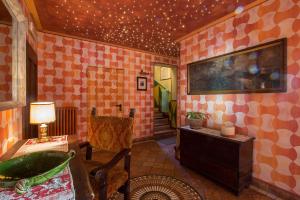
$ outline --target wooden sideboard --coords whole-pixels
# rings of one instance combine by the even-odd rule
[[[247,187],[250,183],[252,178],[253,154],[253,142],[254,138],[242,135],[237,135],[233,138],[224,137],[220,135],[220,131],[204,128],[198,130],[190,129],[188,126],[180,128],[180,163],[221,184],[238,195],[244,187]]]

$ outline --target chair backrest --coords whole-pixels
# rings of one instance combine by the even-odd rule
[[[91,115],[90,120],[88,131],[88,140],[93,147],[99,150],[103,150],[117,152],[125,148],[132,148],[133,126],[133,117],[121,117],[103,116],[99,116]]]

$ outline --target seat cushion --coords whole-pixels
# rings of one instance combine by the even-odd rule
[[[109,169],[107,180],[107,197],[109,197],[123,185],[128,179],[128,174],[124,169],[124,162],[122,159],[117,165],[110,170]],[[113,152],[103,151],[96,151],[98,152],[93,152],[92,160],[85,160],[84,163],[86,168],[89,174],[93,169],[94,169],[107,163],[117,154]],[[90,174],[90,181],[94,191],[96,199],[99,199],[99,184],[95,181],[94,174]]]
[[[113,159],[113,158],[117,153],[111,151],[107,151],[95,150],[92,154],[92,160],[97,161],[103,164],[106,163],[107,163]],[[124,159],[122,159],[117,165],[118,167],[123,168],[124,168]]]

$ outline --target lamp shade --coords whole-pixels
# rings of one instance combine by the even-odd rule
[[[30,124],[35,124],[50,123],[55,121],[56,120],[55,113],[55,107],[54,102],[35,102],[30,104]]]

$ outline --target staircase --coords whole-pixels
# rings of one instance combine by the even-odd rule
[[[161,112],[160,112],[158,108],[154,108],[154,138],[156,139],[161,138],[168,137],[176,135],[176,129],[170,127],[169,120],[168,116],[166,116]]]

